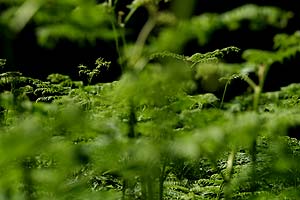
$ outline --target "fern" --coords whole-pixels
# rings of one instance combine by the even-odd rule
[[[198,53],[194,54],[191,56],[187,58],[187,60],[192,62],[194,65],[198,63],[204,63],[212,61],[218,61],[222,59],[225,56],[232,53],[236,53],[240,51],[240,49],[236,47],[227,47],[220,50],[218,49],[212,52],[208,52],[204,54]]]
[[[189,41],[196,39],[199,46],[202,46],[210,42],[212,34],[217,32],[220,30],[238,30],[246,20],[250,24],[249,28],[253,30],[263,30],[266,26],[275,27],[279,29],[286,27],[289,20],[293,17],[293,13],[281,9],[276,7],[266,6],[259,6],[251,4],[247,4],[219,15],[215,13],[207,13],[197,16],[193,16],[190,20],[186,21],[182,20],[181,22],[179,19],[175,25],[164,28],[162,28],[157,37],[151,42],[149,49],[152,51],[160,51],[165,50],[182,53],[181,52],[185,44]]]
[[[296,199],[299,195],[299,184],[300,142],[292,137],[299,137],[300,113],[300,85],[295,83],[282,88],[278,91],[266,93],[262,89],[269,68],[276,62],[284,62],[298,52],[299,33],[292,35],[280,35],[274,38],[275,44],[274,51],[265,51],[252,49],[245,50],[243,54],[245,62],[232,64],[224,63],[227,56],[241,51],[236,47],[229,47],[205,53],[196,53],[190,56],[183,55],[176,48],[180,49],[190,39],[198,39],[199,44],[205,44],[213,32],[224,28],[234,30],[242,25],[245,20],[256,30],[269,26],[280,28],[285,26],[290,13],[278,9],[248,5],[220,15],[211,13],[192,17],[191,21],[179,20],[157,28],[158,40],[153,43],[150,33],[157,24],[156,17],[151,13],[150,28],[147,21],[137,42],[132,46],[138,50],[128,52],[136,57],[134,66],[145,66],[139,70],[125,70],[120,79],[110,83],[98,83],[111,66],[111,62],[98,58],[93,69],[83,65],[79,65],[79,74],[82,81],[74,81],[68,76],[60,74],[50,74],[46,82],[27,77],[18,72],[7,72],[0,74],[0,169],[1,173],[0,186],[0,196],[5,198],[48,199],[141,199],[149,200],[174,199],[211,199],[274,198],[278,197]],[[107,1],[99,6],[93,1],[67,1],[43,3],[32,19],[46,30],[45,42],[51,38],[56,41],[58,35],[77,40],[93,39],[97,31],[92,28],[98,26],[110,31],[109,26],[115,23],[114,15],[104,19],[102,14],[112,14],[119,5],[117,1]],[[240,79],[248,83],[253,90],[236,96],[226,103],[224,97],[227,87],[234,79]],[[149,12],[160,13],[159,6],[160,0],[137,0],[130,3],[129,12],[134,12],[143,5]],[[5,1],[7,5],[16,5],[0,17],[13,17],[11,12],[23,5],[24,1]],[[219,110],[220,98],[214,93],[204,92],[200,89],[222,90],[226,87]],[[63,14],[59,9],[51,22],[48,18],[57,5],[69,12]],[[54,33],[43,25],[62,26]],[[64,36],[64,24],[72,31],[74,35]],[[162,36],[171,43],[156,46]],[[256,73],[259,82],[250,79],[250,73]],[[91,29],[91,35],[85,35]],[[115,24],[115,29],[122,28]],[[172,59],[161,62],[165,58]],[[82,28],[83,32],[76,32]],[[101,15],[98,19],[96,13]]]
[[[275,35],[274,40],[274,49],[289,50],[287,49],[295,46],[299,46],[300,34],[299,30],[298,32],[297,30],[295,33],[291,35],[285,34],[279,34]]]
[[[239,27],[241,22],[246,20],[250,22],[249,28],[254,30],[258,30],[264,27],[265,26],[272,26],[278,28],[282,28],[286,26],[287,26],[288,21],[293,17],[293,13],[288,11],[283,10],[277,7],[267,6],[259,6],[252,4],[248,4],[243,6],[242,6],[225,13],[220,16],[220,18],[225,25],[231,30],[235,30]],[[256,23],[258,21],[261,23]]]
[[[116,36],[113,32],[111,25],[112,16],[108,12],[109,10],[106,3],[96,3],[95,1],[91,1],[83,3],[79,1],[73,1],[55,2],[49,3],[41,1],[30,1],[25,0],[14,2],[14,6],[9,7],[1,16],[8,24],[8,25],[13,31],[20,32],[29,22],[33,21],[37,24],[36,29],[39,44],[46,47],[51,48],[61,39],[67,39],[74,42],[82,43],[87,41],[93,43],[100,38],[108,40],[112,40]],[[11,2],[3,2],[6,4],[11,4]]]
[[[155,53],[150,55],[149,59],[152,60],[159,58],[163,58],[167,57],[176,59],[181,61],[185,61],[193,64],[191,65],[193,66],[199,63],[215,63],[221,61],[224,57],[225,56],[232,53],[236,53],[240,51],[240,49],[232,46],[233,47],[227,47],[219,50],[219,49],[216,50],[212,52],[208,52],[203,54],[199,53],[196,53],[191,56],[186,56],[178,54],[165,51],[163,52]]]
[[[224,90],[221,101],[220,108],[224,107],[223,106],[224,101],[228,86],[229,86],[232,80],[236,79],[240,79],[246,81],[252,88],[253,90],[256,86],[256,84],[249,78],[247,74],[241,73],[237,74],[233,74],[228,77],[223,77],[219,79],[222,80],[227,80],[225,85]]]
[[[170,52],[164,51],[165,52],[154,53],[149,56],[149,59],[152,60],[159,58],[163,58],[168,57],[176,59],[181,61],[185,61],[187,60],[186,56],[185,56],[178,54]]]
[[[274,63],[275,62],[282,62],[285,60],[283,59],[288,59],[296,55],[300,50],[299,42],[300,40],[299,33],[296,31],[295,33],[291,35],[283,34],[279,34],[274,37],[274,47],[277,51],[268,51],[253,49],[247,49],[247,50],[243,52],[243,57],[246,61],[255,63],[256,64],[261,64],[270,65]]]
[[[84,82],[88,84],[91,84],[93,81],[98,80],[98,81],[101,80],[101,76],[103,76],[102,74],[108,71],[110,67],[111,63],[110,61],[106,61],[102,58],[98,58],[95,63],[96,65],[96,66],[93,70],[87,69],[89,68],[83,65],[78,66],[79,70],[79,76],[82,77]]]

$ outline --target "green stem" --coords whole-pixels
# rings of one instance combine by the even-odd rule
[[[263,64],[265,65],[261,65],[258,71],[259,85],[255,87],[254,88],[254,102],[253,107],[254,105],[254,111],[258,112],[258,108],[261,94],[263,90],[267,74],[270,67],[270,64]]]
[[[252,163],[252,173],[251,171],[252,178],[251,189],[253,194],[256,190],[256,177],[257,179],[256,170],[256,165],[257,167],[256,163],[257,159],[256,153],[257,155],[257,144],[256,137],[255,137],[252,144],[250,151]]]
[[[116,25],[114,17],[115,9],[116,5],[118,1],[119,0],[117,0],[113,3],[112,4],[112,0],[109,0],[108,2],[108,6],[109,5],[111,9],[108,11],[110,12],[112,17],[110,17],[111,24],[113,31],[114,35],[114,39],[117,52],[118,53],[118,57],[122,60],[122,53],[121,53],[119,40],[118,33],[120,33],[122,40],[124,46],[125,44],[125,40],[123,35],[125,34],[119,32],[116,26]],[[122,71],[124,68],[122,64],[122,62],[120,64],[121,66]]]
[[[126,17],[124,21],[124,24],[128,24],[127,23],[135,12],[137,10],[135,9],[131,9],[127,16]]]
[[[111,23],[114,35],[115,44],[119,59],[120,58],[122,58],[122,56],[119,43],[118,37],[118,33],[117,29],[113,20],[111,20]],[[121,67],[123,71],[123,67],[121,62]]]
[[[230,182],[232,178],[233,171],[233,167],[235,158],[236,150],[237,149],[233,148],[228,156],[227,162],[226,173],[227,174],[223,175],[224,180],[224,184],[223,186],[225,190],[224,192],[225,194],[225,199],[231,199],[231,195],[229,191],[230,187]]]
[[[156,20],[155,17],[150,17],[145,24],[141,30],[136,41],[133,51],[133,57],[132,61],[131,66],[135,66],[137,63],[141,55],[146,41],[151,31],[152,31],[156,24]]]
[[[259,86],[256,86],[254,89],[254,93],[253,106],[253,110],[256,112],[258,112],[260,98],[262,90],[263,89]]]
[[[38,11],[42,6],[44,3],[44,1],[28,0],[27,0],[15,11],[13,19],[11,21],[10,25],[13,30],[18,33],[26,26]]]
[[[255,90],[255,89],[257,86],[257,84],[251,79],[246,75],[242,77],[244,78],[243,79],[249,84],[251,88]]]
[[[233,74],[232,77],[238,77],[240,78],[249,84],[249,85],[254,91],[258,89],[255,89],[258,87],[256,83],[246,75],[240,74]],[[220,108],[222,108],[224,103],[225,95],[227,91],[228,85],[229,85],[231,81],[231,77],[226,83],[225,86],[221,101]]]
[[[228,80],[227,81],[225,85],[224,91],[222,97],[220,105],[220,109],[224,108],[223,107],[225,96],[225,95],[227,91],[228,86],[230,83],[230,79]]]
[[[160,176],[159,179],[159,200],[163,200],[164,185],[164,181],[165,181],[167,177],[169,172],[165,169],[167,169],[167,162],[168,161],[164,160],[163,163]]]

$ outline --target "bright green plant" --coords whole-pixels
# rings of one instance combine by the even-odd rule
[[[1,21],[8,24],[9,28],[16,33],[20,32],[27,24],[33,21],[38,25],[36,29],[39,43],[44,46],[53,47],[58,39],[65,38],[74,41],[81,42],[88,41],[93,43],[98,38],[113,39],[114,35],[110,28],[110,21],[112,18],[107,9],[108,5],[104,3],[99,4],[94,1],[63,1],[65,2],[55,1],[52,2],[36,0],[25,0],[21,1],[5,1],[1,3],[9,6],[7,10],[1,14]]]
[[[289,59],[296,55],[299,51],[299,33],[295,32],[294,34],[290,35],[283,34],[279,34],[274,37],[274,47],[276,51],[267,51],[255,49],[248,49],[244,51],[242,56],[246,61],[245,65],[252,66],[250,70],[255,71],[258,78],[258,83],[257,83],[249,78],[247,73],[233,74],[229,79],[229,84],[231,79],[240,78],[247,82],[254,92],[253,103],[253,110],[258,111],[260,102],[260,96],[263,91],[264,87],[265,80],[267,76],[269,70],[273,63],[277,62],[282,63],[285,59]]]
[[[79,76],[83,79],[85,83],[90,84],[93,82],[91,81],[95,82],[95,80],[101,81],[102,74],[106,72],[109,68],[111,64],[111,62],[106,61],[105,62],[103,58],[98,58],[95,64],[98,66],[92,70],[88,69],[86,66],[82,65],[79,66]]]
[[[282,10],[276,7],[266,6],[264,7],[251,4],[248,4],[222,14],[211,13],[207,13],[197,16],[192,16],[191,19],[175,20],[170,21],[171,23],[160,31],[158,36],[152,39],[150,37],[151,43],[149,46],[149,51],[162,51],[167,50],[172,52],[181,53],[186,42],[187,42],[195,38],[199,45],[205,45],[211,41],[211,36],[213,33],[223,29],[230,31],[238,30],[246,21],[250,24],[248,29],[255,30],[261,30],[269,26],[279,28],[284,28],[287,24],[289,20],[293,15],[293,13]]]
[[[284,26],[291,14],[272,7],[259,7],[248,5],[220,15],[215,14],[192,17],[191,21],[176,19],[175,14],[159,11],[159,3],[164,1],[132,1],[129,7],[129,14],[120,19],[115,14],[118,1],[108,1],[99,5],[92,1],[73,1],[55,2],[27,0],[14,2],[16,7],[10,7],[2,16],[2,20],[9,19],[16,32],[32,19],[39,23],[41,41],[53,42],[60,37],[68,37],[77,41],[102,37],[93,26],[100,27],[112,34],[125,70],[120,79],[110,83],[94,83],[95,79],[110,67],[110,62],[100,58],[96,62],[96,69],[90,69],[84,65],[78,68],[83,82],[74,82],[67,75],[57,74],[49,75],[46,82],[26,77],[16,72],[5,72],[0,75],[0,114],[1,118],[0,131],[0,198],[7,199],[179,199],[234,199],[297,198],[300,190],[299,169],[299,141],[286,135],[299,131],[300,85],[295,83],[283,88],[279,91],[266,93],[263,89],[268,70],[274,62],[283,62],[299,51],[299,36],[297,32],[293,35],[278,35],[274,38],[276,51],[246,50],[242,53],[246,63],[226,64],[224,57],[242,51],[236,47],[228,47],[205,53],[196,53],[191,56],[184,56],[179,51],[183,42],[192,37],[198,37],[200,43],[209,41],[209,35],[219,27],[238,28],[243,19],[250,20],[250,28],[259,29],[265,25]],[[125,36],[123,32],[127,24],[141,6],[145,7],[150,16],[134,42],[124,40]],[[250,84],[253,93],[246,92],[237,96],[228,102],[214,94],[217,87],[223,89],[232,85],[225,84],[236,78],[241,78]],[[189,33],[169,43],[153,43],[154,35],[150,34],[161,22],[162,15],[171,17],[159,30],[157,41],[162,41],[162,35],[170,40],[184,23]],[[249,71],[256,73],[258,79],[257,83],[248,76]],[[202,87],[212,92],[199,93],[198,87]],[[23,16],[21,10],[31,8],[31,12]],[[56,20],[52,21],[50,17],[57,11]],[[258,25],[256,19],[267,19]],[[13,17],[12,10],[20,10]],[[86,17],[91,18],[91,23],[87,23]],[[6,5],[11,5],[12,1],[5,1]],[[189,26],[195,22],[198,26]],[[70,37],[64,30],[70,31]],[[1,67],[6,63],[1,60]]]

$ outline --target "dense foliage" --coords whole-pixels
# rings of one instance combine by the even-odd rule
[[[300,32],[275,34],[273,50],[253,49],[241,49],[235,46],[220,47],[212,51],[200,52],[185,56],[184,47],[189,41],[195,41],[198,46],[211,42],[211,36],[220,30],[234,31],[247,27],[251,31],[263,30],[267,27],[284,28],[294,13],[275,7],[267,6],[245,5],[221,14],[206,13],[188,18],[176,9],[172,11],[161,10],[160,6],[169,1],[155,0],[134,0],[128,6],[127,12],[119,12],[118,1],[109,0],[104,2],[72,0],[60,1],[22,0],[14,1],[2,0],[5,10],[0,16],[0,23],[16,34],[31,21],[35,21],[39,44],[53,47],[61,38],[78,42],[86,40],[92,42],[98,38],[112,40],[116,46],[122,71],[121,77],[113,82],[101,82],[112,63],[101,57],[95,61],[95,67],[78,64],[79,81],[72,80],[68,75],[53,73],[45,81],[25,76],[21,72],[10,71],[4,57],[0,62],[0,199],[142,199],[146,200],[165,199],[297,199],[300,195],[300,144],[299,140],[300,120],[300,83],[290,82],[274,90],[266,90],[265,85],[273,78],[269,72],[275,67],[299,62]],[[134,42],[127,39],[127,25],[141,7],[147,11],[148,18]],[[240,56],[242,62],[229,62]],[[181,1],[173,0],[174,9]]]

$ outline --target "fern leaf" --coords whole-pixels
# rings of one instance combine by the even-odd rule
[[[187,57],[183,55],[178,54],[166,51],[162,51],[164,52],[153,53],[155,54],[150,55],[149,59],[152,60],[159,58],[163,58],[167,57],[172,58],[183,61],[186,61],[187,59]]]
[[[179,54],[174,53],[166,51],[155,53],[151,55],[150,55],[149,59],[152,60],[159,58],[163,58],[167,57],[176,59],[182,61],[186,61],[190,62],[194,64],[201,63],[216,63],[226,55],[231,54],[229,53],[235,52],[235,53],[240,51],[240,49],[236,47],[232,46],[221,49],[218,49],[212,52],[208,52],[203,54],[201,53],[196,53],[191,56],[190,57]]]
[[[187,60],[192,62],[193,63],[200,63],[213,61],[214,63],[215,61],[218,62],[220,58],[221,59],[226,55],[230,54],[230,53],[234,52],[236,53],[240,51],[240,49],[236,47],[232,46],[221,49],[218,49],[212,52],[208,52],[203,54],[199,53],[196,53],[191,56],[187,58]]]

